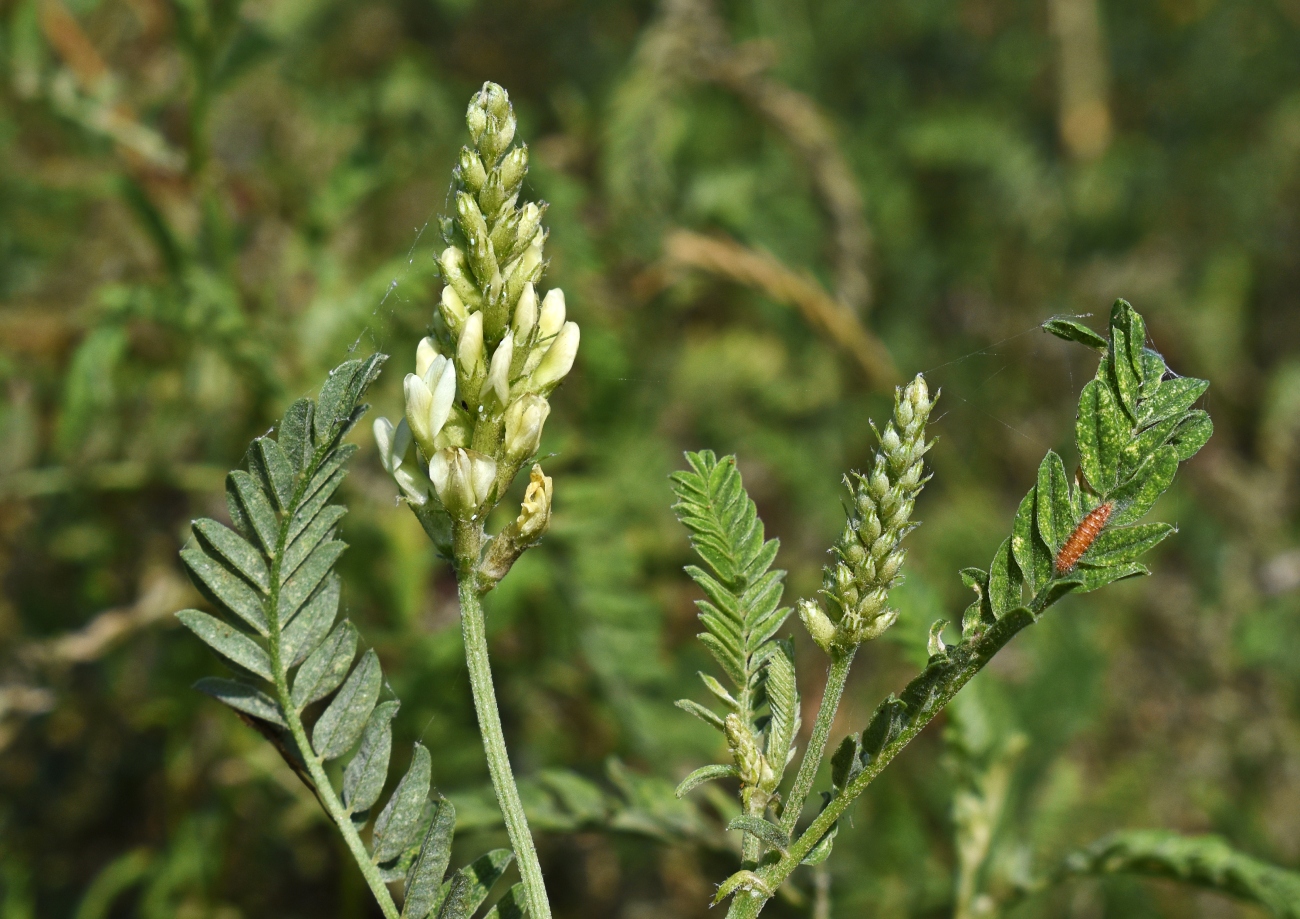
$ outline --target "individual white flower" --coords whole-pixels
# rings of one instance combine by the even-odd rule
[[[465,379],[469,380],[481,373],[486,362],[483,335],[483,315],[480,310],[469,316],[461,330],[457,348],[457,359]]]
[[[430,366],[439,353],[436,343],[431,337],[425,337],[420,342],[417,348],[415,374],[421,377],[425,377]]]
[[[434,439],[442,429],[450,415],[456,392],[456,371],[451,360],[441,355],[434,355],[423,375],[409,374],[404,378],[404,391],[406,399],[406,417],[415,440],[427,457],[434,452]]]
[[[458,447],[447,447],[436,452],[430,463],[429,476],[436,494],[447,511],[454,517],[469,517],[475,514],[487,499],[495,482],[497,464],[493,458],[479,452]]]
[[[546,339],[551,337],[558,333],[565,323],[566,315],[566,305],[564,293],[561,289],[556,288],[549,291],[543,299],[538,321],[538,330],[539,338]]]
[[[530,393],[517,398],[505,412],[504,439],[503,444],[506,458],[513,463],[517,463],[533,455],[539,447],[544,423],[549,415],[550,407],[546,399],[534,393]]]
[[[487,375],[480,390],[480,399],[485,400],[489,392],[494,392],[503,406],[508,403],[510,384],[509,380],[511,363],[513,358],[513,337],[505,334],[492,357]]]
[[[571,321],[565,323],[556,336],[552,344],[531,376],[531,384],[534,389],[541,390],[557,385],[571,370],[579,346],[580,334],[578,325]]]

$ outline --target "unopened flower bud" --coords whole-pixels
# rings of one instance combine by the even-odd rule
[[[890,483],[882,464],[880,464],[872,473],[868,481],[867,486],[870,495],[877,501],[882,500],[889,491]]]
[[[489,392],[495,393],[496,397],[503,406],[508,404],[510,384],[510,367],[513,357],[513,336],[505,335],[497,347],[492,357],[488,372],[480,391],[480,399],[486,399]]]
[[[507,194],[513,193],[522,181],[527,172],[528,164],[528,154],[526,146],[521,146],[512,150],[504,157],[499,166],[501,181]]]
[[[727,742],[737,767],[742,785],[753,786],[759,785],[763,778],[763,759],[756,740],[751,730],[735,712],[728,714],[724,722],[724,730]]]
[[[468,317],[461,332],[457,347],[457,360],[466,379],[473,379],[483,372],[486,359],[483,338],[483,312],[474,312]]]
[[[459,159],[460,180],[476,195],[482,188],[487,179],[487,172],[477,153],[463,146]]]
[[[834,624],[818,604],[812,600],[802,599],[798,603],[798,612],[801,620],[815,643],[825,651],[829,652],[835,637],[836,629]]]
[[[878,568],[877,576],[882,582],[889,583],[897,576],[903,564],[906,552],[900,550],[889,555]]]
[[[464,304],[471,308],[478,309],[482,303],[482,296],[466,272],[468,267],[464,252],[457,247],[448,246],[439,257],[439,263],[444,280],[451,286]]]
[[[884,433],[881,438],[881,449],[887,454],[892,456],[898,453],[902,447],[902,443],[898,433],[892,424],[886,426]]]
[[[544,475],[540,465],[534,464],[530,473],[530,478],[516,523],[520,541],[525,543],[537,541],[546,531],[550,523],[552,494],[552,479]]]
[[[568,374],[573,365],[579,345],[580,335],[578,324],[570,321],[565,323],[556,336],[553,343],[532,375],[531,382],[533,387],[540,390],[556,385]]]
[[[556,288],[547,292],[543,300],[538,321],[538,334],[541,339],[549,338],[557,334],[565,324],[566,314],[566,306],[564,293],[561,289]]]
[[[535,286],[530,282],[525,284],[515,309],[512,326],[517,345],[522,345],[527,341],[537,323],[538,315],[538,306]]]
[[[876,616],[884,608],[887,601],[887,591],[881,587],[864,594],[857,604],[857,611],[864,619],[869,620]]]
[[[472,195],[461,191],[456,197],[457,212],[460,219],[463,232],[472,245],[477,245],[480,240],[485,240],[489,234],[485,219]]]
[[[504,437],[504,448],[507,459],[512,462],[519,462],[536,453],[540,443],[543,426],[549,414],[550,406],[546,399],[534,393],[530,393],[517,398],[505,412]]]
[[[495,481],[496,471],[496,460],[476,451],[455,447],[449,447],[437,451],[430,463],[429,477],[440,501],[452,517],[473,517],[487,499]]]
[[[436,344],[431,337],[424,337],[417,346],[416,365],[416,376],[424,377],[433,361],[439,354]]]
[[[532,202],[528,202],[520,209],[519,220],[516,230],[516,245],[513,251],[519,251],[530,243],[540,227],[544,208]]]
[[[862,627],[858,633],[857,640],[861,642],[870,641],[879,637],[898,620],[899,613],[897,609],[889,608],[880,613]]]
[[[440,304],[440,311],[443,318],[453,335],[458,335],[468,317],[468,312],[463,302],[452,286],[448,284],[443,287]]]

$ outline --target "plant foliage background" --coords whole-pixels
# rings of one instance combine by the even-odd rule
[[[565,480],[549,536],[487,602],[511,754],[525,782],[558,915],[698,917],[732,864],[708,803],[678,803],[671,787],[720,753],[718,735],[672,706],[707,668],[668,477],[686,449],[736,453],[794,597],[811,595],[840,522],[841,474],[871,459],[869,416],[888,417],[893,367],[943,387],[931,483],[919,502],[898,626],[860,654],[835,737],[858,726],[924,660],[927,626],[970,601],[957,570],[991,558],[1045,450],[1070,447],[1076,397],[1094,358],[1036,330],[1049,315],[1090,313],[1097,329],[1117,295],[1135,303],[1174,370],[1208,379],[1216,436],[1156,509],[1181,529],[1151,557],[1154,576],[1075,598],[1008,648],[854,808],[829,865],[836,914],[883,917],[980,916],[981,897],[1125,826],[1217,833],[1260,859],[1300,867],[1300,565],[1296,494],[1300,440],[1300,8],[1294,0],[856,2],[546,0],[0,0],[0,917],[371,916],[375,907],[313,798],[264,740],[190,686],[220,668],[169,614],[199,602],[176,559],[192,518],[224,515],[222,479],[244,448],[351,351],[411,355],[436,303],[435,242],[468,95],[486,78],[508,87],[532,152],[531,188],[550,203],[549,284],[564,286],[584,347],[546,429],[547,472]],[[461,658],[452,576],[395,498],[369,437],[352,435],[362,449],[344,486],[343,608],[373,645],[404,708],[394,727],[394,775],[418,739],[431,753],[434,784],[457,803],[457,865],[501,844]],[[1014,916],[1256,916],[1255,908],[1172,884],[1083,879],[1023,900]],[[380,413],[400,414],[402,358],[394,358],[368,396]],[[797,634],[800,674],[820,673],[817,648]],[[974,825],[992,829],[985,855],[970,861]]]

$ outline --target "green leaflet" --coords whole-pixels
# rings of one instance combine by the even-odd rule
[[[181,550],[180,554],[195,585],[207,599],[237,616],[264,637],[269,636],[269,630],[262,604],[262,599],[249,583],[201,550],[194,542]]]
[[[337,615],[341,591],[341,581],[336,573],[331,573],[283,630],[281,642],[282,656],[289,668],[300,663],[329,632]]]
[[[707,782],[717,779],[738,777],[738,769],[733,765],[712,764],[701,767],[692,772],[677,785],[675,793],[678,798],[683,797],[695,788]]]
[[[347,547],[344,542],[333,540],[321,544],[315,549],[289,579],[282,584],[279,594],[278,614],[281,622],[289,622],[329,573]]]
[[[793,644],[787,640],[775,642],[772,651],[765,660],[764,675],[764,688],[772,716],[766,730],[766,757],[775,774],[775,784],[779,785],[790,752],[794,747],[800,721],[799,700],[795,672]]]
[[[984,624],[992,624],[996,619],[990,595],[990,575],[981,569],[971,567],[960,570],[960,576],[964,585],[976,592],[976,599],[966,610],[963,616],[962,625],[963,636],[967,637],[973,634]]]
[[[1117,480],[1119,453],[1128,439],[1131,428],[1124,416],[1111,389],[1102,378],[1088,382],[1081,393],[1076,421],[1076,441],[1084,476],[1095,490],[1103,494],[1114,488]]]
[[[347,513],[347,509],[340,505],[326,505],[292,543],[287,546],[281,566],[280,575],[282,582],[292,576],[314,550],[325,540],[331,538],[339,521]]]
[[[484,915],[484,919],[524,919],[527,913],[525,893],[522,882],[511,887],[509,891]]]
[[[1138,423],[1145,427],[1170,418],[1182,417],[1209,387],[1208,381],[1191,378],[1176,378],[1164,382],[1154,394],[1142,402],[1139,411]]]
[[[252,531],[244,535],[256,535],[267,557],[275,557],[279,532],[279,521],[270,501],[255,478],[245,470],[236,470],[229,473],[227,486],[228,502],[232,517],[237,524],[244,520]]]
[[[260,552],[235,532],[214,520],[204,518],[193,521],[191,525],[197,538],[209,556],[219,556],[262,592],[269,590],[269,570]]]
[[[317,754],[327,760],[340,757],[355,745],[378,698],[382,680],[380,664],[374,650],[369,649],[312,728],[311,743]]]
[[[1153,523],[1129,526],[1109,527],[1103,530],[1081,559],[1082,564],[1098,567],[1124,565],[1132,562],[1176,531],[1176,527],[1166,523]]]
[[[187,609],[176,613],[177,618],[204,642],[231,661],[255,675],[269,681],[273,679],[270,659],[266,651],[250,637],[210,615],[193,609]]]
[[[505,849],[496,849],[482,856],[457,872],[447,884],[448,891],[437,914],[440,919],[468,919],[486,898],[491,888],[504,873],[513,859],[513,853]]]
[[[1064,861],[1063,874],[1090,875],[1127,873],[1167,878],[1211,889],[1262,905],[1280,919],[1300,919],[1300,873],[1283,869],[1234,850],[1222,838],[1214,836],[1185,837],[1173,832],[1158,830],[1128,830],[1109,835],[1080,852],[1071,855]]]
[[[1073,529],[1074,522],[1068,483],[1063,462],[1054,451],[1049,451],[1041,462],[1038,473],[1035,512],[1038,531],[1045,544],[1055,553]]]
[[[1109,525],[1118,526],[1138,520],[1146,514],[1172,483],[1178,467],[1178,451],[1172,447],[1164,447],[1155,452],[1135,472],[1130,479],[1108,496],[1115,506]]]
[[[428,749],[416,742],[410,766],[374,823],[372,859],[377,863],[384,863],[396,859],[415,843],[430,786],[431,759]]]
[[[296,476],[296,471],[284,451],[275,440],[268,437],[262,437],[255,440],[249,467],[255,468],[268,487],[267,491],[274,499],[280,511],[285,512],[290,508],[293,498]]]
[[[275,700],[258,688],[242,682],[218,678],[204,678],[195,683],[195,688],[233,708],[248,715],[281,727],[287,727],[282,713]]]
[[[837,796],[863,769],[861,732],[855,732],[846,736],[837,748],[831,759],[832,795]]]
[[[1015,520],[1011,542],[1012,555],[1031,594],[1035,594],[1052,576],[1053,555],[1039,534],[1036,523],[1037,486],[1029,491],[1022,501]]]
[[[1012,540],[1009,538],[1002,543],[996,553],[987,578],[987,591],[991,614],[990,621],[994,621],[1021,604],[1023,580],[1020,569],[1014,558],[1011,550]]]
[[[312,421],[315,407],[312,400],[304,398],[294,402],[286,412],[278,433],[278,442],[296,472],[301,472],[310,461],[313,453]]]
[[[1214,427],[1209,415],[1201,410],[1193,410],[1180,422],[1171,435],[1169,442],[1174,449],[1179,461],[1185,461],[1195,455],[1208,441],[1213,433]]]
[[[1145,327],[1141,320],[1126,301],[1117,300],[1113,307],[1110,322],[1109,368],[1113,385],[1121,406],[1130,419],[1136,420],[1137,414],[1136,408],[1141,381],[1141,349],[1144,343]]]
[[[392,739],[391,722],[400,707],[399,700],[390,700],[376,706],[366,724],[357,753],[345,769],[342,790],[342,799],[350,814],[355,815],[367,812],[378,799],[385,783],[390,756]]]
[[[325,697],[338,688],[348,674],[357,649],[358,635],[354,626],[345,620],[307,657],[294,677],[291,696],[294,707],[300,711],[306,706]]]
[[[1061,318],[1053,318],[1043,323],[1041,329],[1065,340],[1079,343],[1098,351],[1104,352],[1108,346],[1107,339],[1086,326],[1072,320]]]
[[[1139,564],[1128,564],[1101,568],[1078,568],[1058,584],[1071,585],[1068,589],[1076,593],[1085,593],[1098,589],[1116,581],[1132,577],[1146,575],[1150,573],[1146,567]]]
[[[427,830],[419,853],[406,879],[406,898],[402,913],[403,919],[423,919],[440,904],[442,881],[450,861],[456,818],[455,809],[450,800],[442,798],[436,806],[433,818]]]
[[[724,723],[722,718],[701,704],[692,700],[682,699],[675,702],[675,706],[720,731],[724,729]]]

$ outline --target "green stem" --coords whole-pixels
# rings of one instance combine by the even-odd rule
[[[852,662],[857,650],[857,645],[848,650],[834,652],[816,721],[797,774],[782,810],[780,829],[788,837],[793,834],[807,798],[811,790],[824,755],[832,725],[840,703]]]
[[[457,574],[464,644],[474,702],[492,782],[524,884],[530,919],[550,919],[551,914],[538,857],[509,761],[495,695],[488,652],[484,615],[472,568]]]
[[[1029,610],[1022,607],[1007,614],[981,635],[963,642],[944,655],[933,658],[925,670],[908,684],[899,698],[906,704],[906,721],[895,738],[887,743],[856,778],[818,815],[778,861],[755,872],[768,892],[777,890],[787,879],[854,801],[911,740],[915,738],[969,681],[1018,632],[1036,620],[1038,613],[1056,597],[1049,598],[1050,583],[1031,603]],[[771,896],[760,891],[740,890],[733,898],[726,919],[754,919]]]

